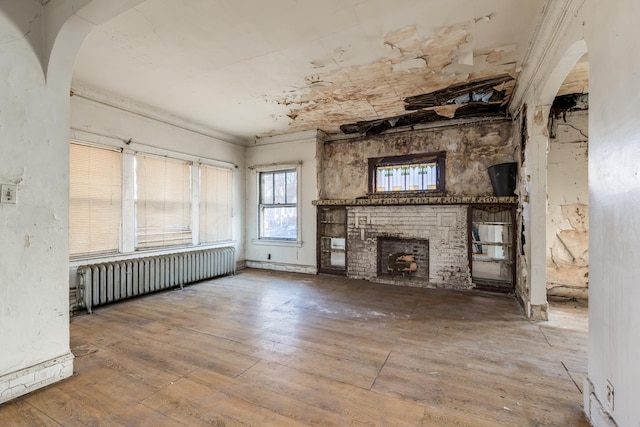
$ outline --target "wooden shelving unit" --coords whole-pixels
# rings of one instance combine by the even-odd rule
[[[478,289],[494,290],[508,292],[513,291],[515,282],[515,250],[516,245],[515,236],[515,207],[508,205],[470,205],[469,210],[469,255],[472,280]]]
[[[320,273],[337,274],[346,275],[346,270],[347,247],[346,243],[347,239],[346,207],[332,206],[318,206],[317,213],[318,217],[317,250],[317,266]]]

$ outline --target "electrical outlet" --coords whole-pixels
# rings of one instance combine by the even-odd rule
[[[17,185],[13,184],[2,184],[0,187],[0,203],[13,204],[17,204]]]
[[[614,408],[614,388],[610,381],[608,380],[607,379],[606,388],[606,402],[610,409],[613,410]]]

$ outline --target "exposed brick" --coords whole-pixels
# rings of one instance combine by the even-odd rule
[[[401,283],[408,286],[456,288],[467,288],[472,287],[468,263],[467,246],[467,208],[463,206],[447,206],[356,206],[347,208],[348,264],[348,277],[379,282],[397,282],[386,277],[378,277],[378,261],[377,246],[379,237],[390,237],[406,239],[429,240],[429,279],[406,279]],[[368,217],[368,222],[359,218]]]

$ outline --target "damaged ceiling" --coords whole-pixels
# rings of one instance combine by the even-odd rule
[[[572,94],[585,94],[589,93],[589,69],[588,54],[585,54],[575,65],[565,79],[560,88],[556,96],[562,96]]]
[[[250,0],[148,0],[95,30],[85,42],[77,59],[73,82],[74,92],[95,96],[113,103],[134,106],[248,140],[258,136],[322,128],[326,132],[380,132],[382,128],[455,117],[501,113],[509,99],[543,4],[543,0],[428,0],[328,0],[323,2],[304,0],[273,0],[261,2]]]

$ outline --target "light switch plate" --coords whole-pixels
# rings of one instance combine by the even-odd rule
[[[17,204],[17,185],[13,184],[2,184],[0,187],[0,203],[13,204]]]

